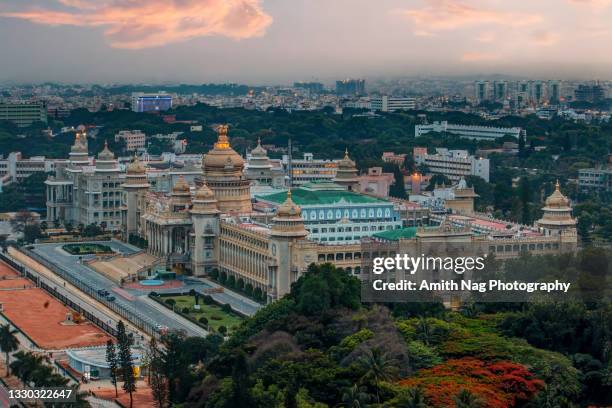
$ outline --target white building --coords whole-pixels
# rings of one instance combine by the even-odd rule
[[[415,125],[415,137],[419,137],[431,132],[454,134],[464,138],[468,138],[478,140],[494,140],[506,136],[510,136],[518,140],[521,134],[525,135],[526,131],[519,127],[507,128],[501,127],[479,126],[466,125],[450,124],[446,121],[436,121],[431,124],[419,125]]]
[[[125,176],[121,171],[113,153],[105,146],[95,159],[89,157],[87,138],[84,128],[80,127],[71,150],[68,161],[56,166],[55,175],[48,178],[46,182],[47,206],[47,220],[51,222],[58,221],[64,223],[81,224],[85,225],[94,224],[100,225],[112,230],[119,230],[121,223],[121,212],[123,191],[122,186]]]
[[[371,109],[375,111],[390,112],[401,110],[416,110],[416,99],[408,97],[396,97],[385,95],[382,96],[376,96],[371,98]]]
[[[57,160],[51,159],[47,159],[43,156],[34,156],[27,159],[22,157],[21,152],[10,152],[7,158],[2,158],[0,155],[0,178],[7,181],[7,183],[14,182],[20,182],[24,179],[36,173],[45,173],[54,171]]]
[[[126,144],[126,151],[134,151],[138,149],[144,148],[146,144],[146,135],[139,130],[123,130],[116,134],[115,135],[115,142],[119,142],[120,140],[124,140]]]
[[[458,181],[462,178],[471,175],[480,177],[489,183],[490,163],[489,159],[476,157],[470,154],[465,150],[451,150],[444,148],[437,148],[435,154],[428,154],[424,148],[415,148],[413,154],[416,165],[424,165],[428,167],[430,173],[444,175],[454,182]]]

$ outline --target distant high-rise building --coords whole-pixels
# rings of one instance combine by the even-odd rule
[[[605,99],[605,91],[603,87],[597,83],[593,85],[579,85],[575,92],[575,99],[578,101],[582,101],[594,103]]]
[[[530,88],[530,93],[529,98],[533,103],[538,104],[544,101],[545,95],[545,89],[544,84],[540,81],[531,81],[529,82]]]
[[[19,127],[26,127],[31,125],[36,122],[40,122],[47,123],[47,108],[45,102],[25,102],[23,103],[0,103],[0,120],[6,120],[14,123]]]
[[[494,100],[498,101],[502,101],[507,99],[508,95],[508,82],[506,81],[495,81],[494,84]]]
[[[171,109],[173,100],[171,95],[164,93],[143,93],[139,92],[137,93],[132,93],[132,110],[135,112],[156,112],[165,111]]]
[[[549,102],[554,103],[558,103],[560,100],[560,85],[559,81],[552,81],[552,80],[548,82],[548,98]]]
[[[398,110],[412,110],[416,109],[416,99],[408,97],[394,97],[386,95],[381,96],[371,97],[371,109],[375,111],[392,112]]]
[[[475,98],[478,103],[482,103],[481,102],[490,100],[491,95],[490,94],[490,82],[488,81],[476,81],[475,84]]]
[[[344,80],[336,81],[336,93],[339,95],[365,95],[365,79],[346,79]]]
[[[324,86],[322,83],[318,82],[295,82],[293,86],[296,88],[305,89],[311,92],[312,93],[322,93],[324,90]]]

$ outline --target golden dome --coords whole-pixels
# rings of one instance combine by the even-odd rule
[[[284,203],[278,207],[277,214],[278,217],[299,217],[301,214],[301,208],[296,204],[292,200],[292,194],[290,189],[287,194],[287,197]]]
[[[189,184],[188,184],[183,176],[180,176],[177,181],[174,185],[172,191],[173,195],[177,194],[184,195],[185,193],[189,194],[190,189]]]
[[[569,201],[560,191],[560,185],[558,180],[557,180],[554,192],[547,198],[545,202],[545,206],[549,208],[569,208]]]
[[[144,174],[146,173],[146,169],[143,163],[139,160],[137,156],[135,155],[133,160],[127,167],[127,174],[130,175],[137,175]]]
[[[202,185],[197,191],[195,195],[195,199],[199,201],[215,200],[214,192],[205,184],[202,184]]]
[[[347,169],[352,169],[356,167],[356,165],[354,161],[350,159],[349,155],[348,154],[348,149],[346,149],[344,158],[338,162],[338,168]]]
[[[204,156],[203,164],[204,170],[211,169],[237,168],[242,169],[244,166],[244,162],[241,156],[236,151],[232,149],[227,135],[228,129],[228,125],[222,125],[217,128],[218,136],[217,142],[215,142],[214,147],[211,151]]]

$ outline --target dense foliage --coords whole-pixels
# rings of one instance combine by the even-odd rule
[[[563,304],[540,303],[467,307],[460,312],[447,311],[436,304],[394,305],[392,311],[383,305],[362,305],[359,301],[360,284],[357,279],[330,265],[313,266],[293,285],[291,294],[265,307],[247,320],[225,342],[218,336],[194,340],[171,332],[164,340],[165,350],[159,370],[168,380],[168,401],[183,407],[355,407],[524,407],[547,407],[610,404],[610,351],[612,312],[609,304],[575,302]],[[586,259],[584,254],[573,259],[526,257],[505,268],[564,263],[585,269],[602,267],[600,258]]]

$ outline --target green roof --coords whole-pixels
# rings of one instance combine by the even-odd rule
[[[392,230],[388,230],[373,234],[373,237],[379,238],[392,241],[397,241],[401,239],[410,239],[416,237],[417,227],[408,227],[406,228],[396,229]]]
[[[297,205],[302,206],[331,205],[343,201],[350,204],[388,203],[387,201],[373,197],[344,190],[340,191],[336,190],[313,190],[301,188],[292,189],[292,199]],[[287,195],[287,191],[266,195],[256,197],[260,199],[280,204],[286,201]]]

